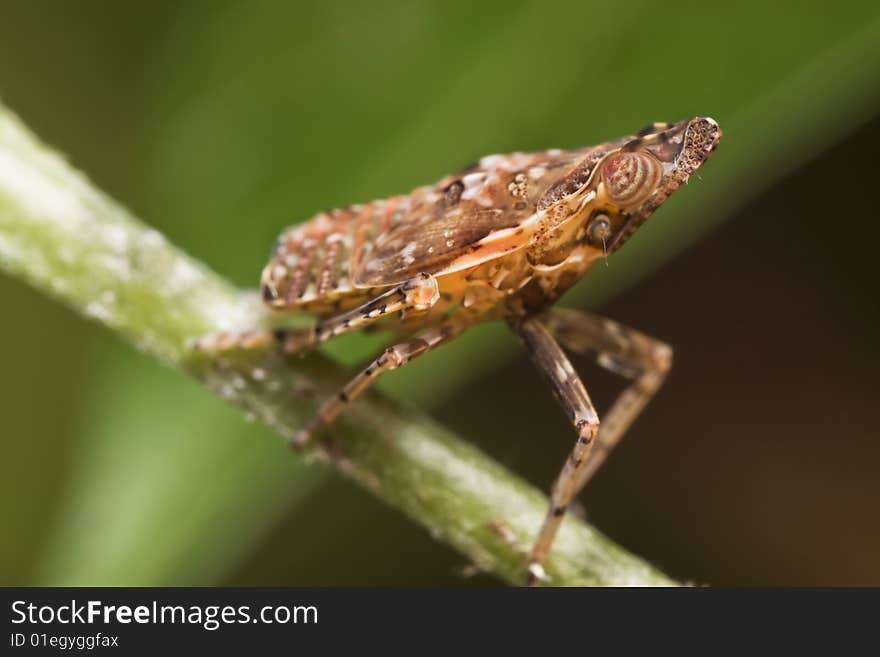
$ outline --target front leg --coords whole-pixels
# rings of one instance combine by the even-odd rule
[[[545,315],[544,324],[553,336],[569,351],[593,356],[599,365],[631,380],[629,386],[622,392],[604,417],[589,463],[581,470],[577,484],[577,491],[581,490],[601,465],[629,427],[661,386],[672,363],[672,349],[667,344],[611,320],[579,310],[555,308]]]
[[[509,322],[511,326],[521,339],[529,352],[533,361],[549,382],[557,399],[563,407],[577,432],[577,440],[552,489],[550,506],[538,535],[529,554],[527,584],[534,584],[547,578],[541,565],[551,548],[566,511],[578,489],[578,482],[588,465],[591,449],[599,429],[599,418],[583,384],[559,345],[538,317]]]

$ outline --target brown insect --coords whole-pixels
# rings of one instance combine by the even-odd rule
[[[396,333],[396,340],[317,411],[316,418],[291,441],[299,448],[336,417],[379,376],[451,340],[475,323],[503,319],[522,340],[537,367],[543,372],[577,432],[577,440],[553,488],[550,508],[527,560],[529,582],[546,579],[542,566],[568,507],[660,385],[671,363],[672,350],[667,345],[612,321],[585,312],[552,308],[553,303],[597,262],[618,250],[659,206],[700,167],[718,143],[722,133],[713,119],[699,117],[675,123],[655,123],[630,136],[589,148],[487,156],[468,169],[406,195],[326,212],[285,231],[262,275],[261,290],[264,301],[274,310],[314,312],[319,318],[312,328],[275,332],[286,352],[299,352],[345,332],[377,324]],[[563,350],[593,355],[600,365],[632,380],[602,421]],[[246,338],[224,336],[219,342],[229,345]],[[261,341],[258,335],[248,334],[247,344]]]

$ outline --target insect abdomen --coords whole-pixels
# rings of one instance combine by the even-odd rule
[[[357,289],[352,282],[353,275],[361,261],[372,249],[377,238],[394,226],[407,211],[409,203],[408,197],[393,197],[389,199],[321,213],[305,223],[294,226],[283,233],[279,239],[273,257],[263,271],[261,284],[263,299],[270,306],[277,309],[300,307],[308,311],[310,306],[323,306],[344,299],[356,304],[366,291]],[[337,307],[350,304],[341,302]]]

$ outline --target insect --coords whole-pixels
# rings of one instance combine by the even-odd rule
[[[405,195],[326,212],[283,232],[261,278],[261,298],[273,310],[314,312],[318,320],[309,328],[221,338],[224,344],[278,340],[285,352],[300,352],[346,332],[377,325],[393,332],[395,340],[333,397],[325,401],[314,418],[291,442],[297,447],[304,446],[380,376],[452,340],[476,322],[503,321],[518,335],[571,421],[578,437],[553,487],[548,513],[529,553],[525,571],[528,584],[547,579],[542,566],[573,497],[581,490],[660,386],[671,363],[671,347],[637,331],[589,313],[552,307],[555,301],[596,263],[617,251],[664,201],[693,175],[717,145],[722,133],[714,119],[699,117],[674,123],[654,123],[630,136],[588,148],[486,156],[467,169]],[[563,350],[592,355],[600,365],[631,380],[601,422],[587,392]]]

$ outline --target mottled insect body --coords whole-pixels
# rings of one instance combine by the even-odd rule
[[[406,195],[321,213],[306,223],[292,227],[282,235],[261,280],[262,298],[275,311],[309,311],[319,316],[313,328],[277,333],[284,350],[298,352],[340,333],[377,324],[397,334],[394,342],[319,411],[315,420],[298,435],[293,444],[304,445],[320,427],[331,421],[382,372],[395,368],[453,338],[477,321],[504,320],[519,335],[572,421],[579,438],[554,487],[551,508],[529,556],[528,574],[532,582],[545,578],[541,567],[568,505],[659,386],[672,359],[668,346],[616,323],[589,314],[552,308],[552,304],[597,262],[618,250],[659,206],[701,166],[720,140],[721,131],[712,119],[698,117],[683,122],[651,124],[637,134],[589,148],[487,156],[468,169]],[[602,425],[585,389],[561,348],[594,355],[601,365],[633,380],[604,417]]]

